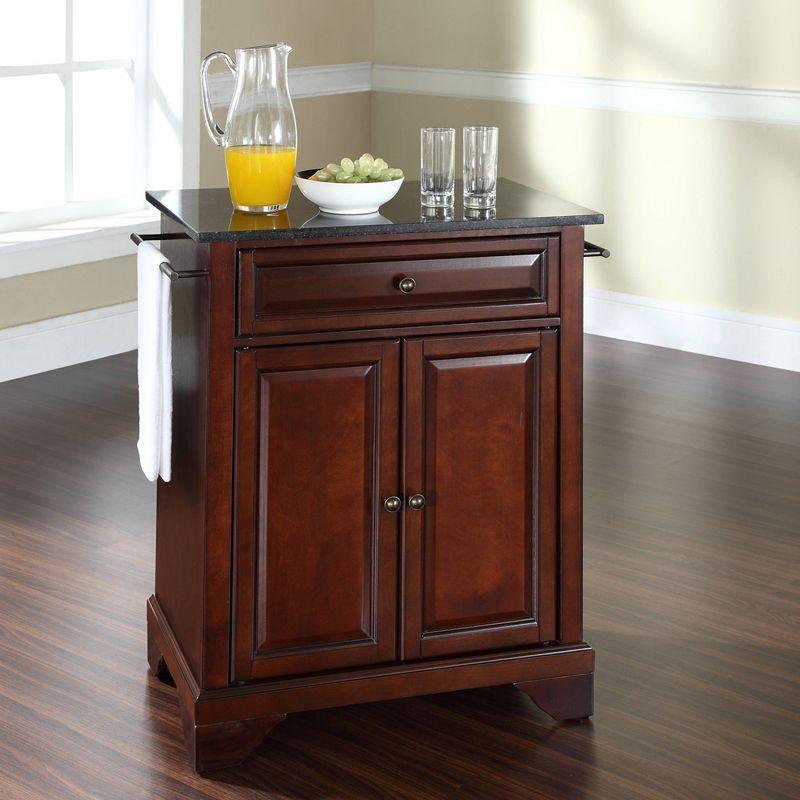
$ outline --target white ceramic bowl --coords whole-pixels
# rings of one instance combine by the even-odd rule
[[[392,199],[400,189],[403,179],[370,183],[349,184],[345,183],[326,183],[307,179],[317,171],[312,169],[296,173],[295,181],[301,193],[324,212],[332,214],[358,215],[376,213],[380,206]]]

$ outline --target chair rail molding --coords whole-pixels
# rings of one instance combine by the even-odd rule
[[[373,65],[369,62],[353,62],[349,63],[292,68],[288,72],[289,87],[293,99],[372,91],[372,75]],[[216,108],[228,105],[232,97],[235,80],[230,72],[226,71],[209,75],[208,84],[211,103]]]
[[[372,71],[372,90],[379,92],[433,95],[459,98],[665,115],[719,119],[768,124],[800,125],[800,91],[778,90],[683,82],[640,81],[506,71],[450,69],[381,64],[374,64]]]
[[[728,86],[720,84],[631,80],[507,71],[438,68],[362,62],[289,69],[290,89],[294,98],[311,97],[369,91],[443,96],[447,97],[678,116],[709,118],[768,124],[800,125],[800,91]],[[210,75],[209,86],[212,106],[225,106],[233,95],[234,78],[229,72]]]

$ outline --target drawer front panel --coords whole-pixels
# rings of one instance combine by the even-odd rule
[[[382,245],[334,245],[252,250],[240,255],[239,331],[242,335],[303,330],[330,330],[439,322],[554,315],[557,311],[557,295],[548,303],[557,279],[557,238],[512,237],[500,239]]]

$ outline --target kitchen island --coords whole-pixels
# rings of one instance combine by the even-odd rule
[[[513,683],[557,720],[591,715],[594,651],[582,639],[582,291],[585,225],[603,223],[602,215],[507,180],[500,180],[496,215],[465,219],[459,203],[449,216],[420,209],[418,183],[407,182],[377,216],[344,218],[322,215],[294,189],[288,211],[265,217],[234,212],[226,189],[151,192],[147,198],[162,214],[161,247],[173,277],[173,426],[172,481],[158,481],[155,593],[148,602],[148,658],[153,674],[175,681],[186,740],[194,768],[203,771],[238,764],[290,712]]]

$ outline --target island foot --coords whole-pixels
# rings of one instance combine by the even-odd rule
[[[579,719],[589,717],[593,714],[593,673],[572,676],[549,678],[526,682],[514,683],[515,687],[529,696],[539,708],[557,720]]]
[[[285,715],[251,718],[237,721],[200,725],[195,724],[182,713],[182,717],[185,741],[193,769],[199,773],[234,767],[240,764],[259,746],[274,727],[285,719]]]
[[[175,683],[153,633],[152,624],[148,617],[147,632],[147,655],[150,674],[160,681],[171,686],[175,686]]]

